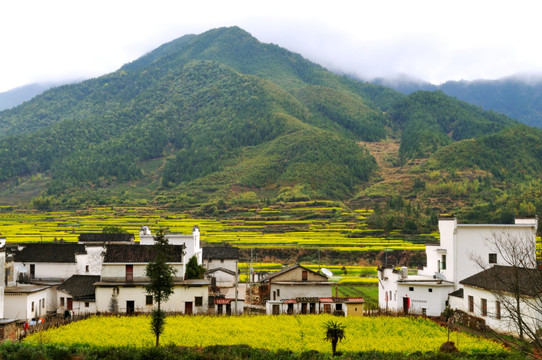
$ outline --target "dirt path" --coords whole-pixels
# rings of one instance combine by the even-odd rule
[[[360,142],[358,143],[366,147],[374,158],[375,158],[379,168],[378,173],[380,180],[377,182],[381,185],[391,185],[412,186],[412,175],[408,174],[408,170],[411,168],[412,164],[400,166],[399,157],[399,153],[400,141],[396,139],[389,139],[379,142]]]

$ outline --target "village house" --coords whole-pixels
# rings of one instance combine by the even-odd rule
[[[214,247],[208,246],[203,248],[203,265],[206,270],[206,275],[214,286],[223,287],[234,287],[238,281],[238,269],[239,249],[231,246],[218,246]]]
[[[56,285],[76,274],[90,274],[90,265],[87,252],[84,245],[73,243],[30,243],[23,245],[15,252],[13,264],[14,268],[10,273],[10,278],[7,285],[14,285],[18,282],[38,282]]]
[[[56,310],[55,289],[48,285],[20,284],[15,286],[8,286],[4,289],[3,316],[5,318],[25,320],[37,319],[41,317],[45,317],[47,313]]]
[[[342,302],[336,303],[331,296],[331,284],[326,276],[311,270],[301,265],[295,265],[271,274],[262,280],[262,284],[267,287],[266,295],[268,299],[266,302],[266,314],[312,314],[326,312],[343,311],[343,307]]]
[[[410,275],[407,268],[396,269],[392,266],[384,265],[378,269],[379,277],[379,307],[385,311],[419,314],[431,316],[439,316],[449,303],[449,294],[458,291],[462,286],[461,281],[480,272],[484,268],[499,265],[506,265],[504,249],[499,249],[491,245],[491,239],[503,232],[510,236],[528,239],[534,252],[536,247],[537,218],[517,218],[514,224],[503,225],[493,224],[458,224],[456,217],[445,217],[439,219],[440,243],[426,245],[427,266],[414,275]]]
[[[57,314],[62,315],[66,314],[66,311],[69,311],[69,315],[82,315],[96,313],[95,286],[94,284],[100,281],[100,275],[74,275],[57,287],[57,302],[58,306],[57,310]]]
[[[187,263],[192,256],[196,256],[199,265],[201,265],[203,256],[200,239],[200,232],[199,228],[196,224],[193,228],[191,235],[168,233],[164,234],[165,237],[170,245],[183,245],[185,248],[183,263]],[[139,245],[153,245],[155,241],[150,229],[148,226],[142,226],[140,230],[140,238]]]
[[[500,333],[518,336],[519,332],[517,322],[518,314],[520,314],[526,328],[539,330],[542,326],[542,316],[540,312],[542,308],[542,274],[540,269],[524,268],[496,265],[460,281],[463,286],[463,291],[450,297],[451,306],[456,310],[460,310],[483,321],[485,325]],[[518,313],[518,304],[520,308]]]
[[[145,276],[145,269],[148,263],[154,260],[154,254],[155,250],[153,246],[115,245],[107,245],[104,257],[100,281],[96,283],[96,311],[101,312],[123,312],[127,313],[142,312],[150,312],[154,306],[152,296],[146,293],[145,286],[150,280]],[[209,281],[201,279],[184,280],[185,268],[185,245],[171,245],[170,258],[167,262],[176,269],[174,292],[168,301],[162,304],[162,310],[169,312],[178,312],[186,314],[199,314],[208,312]]]

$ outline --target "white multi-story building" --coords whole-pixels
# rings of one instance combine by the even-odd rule
[[[523,239],[528,247],[532,247],[532,253],[536,251],[536,234],[538,222],[536,218],[527,218],[516,219],[515,224],[504,225],[490,224],[458,224],[456,217],[439,218],[440,243],[426,246],[427,265],[416,275],[409,275],[406,268],[396,269],[390,266],[379,267],[379,304],[380,308],[387,311],[422,314],[430,316],[439,316],[448,303],[448,295],[462,287],[460,281],[479,272],[485,268],[495,265],[508,265],[504,258],[509,255],[506,248],[495,246],[494,239],[503,235],[512,238]]]
[[[195,224],[191,235],[176,234],[170,233],[164,234],[170,245],[185,245],[185,254],[184,263],[187,263],[190,258],[195,255],[197,258],[199,266],[202,264],[203,255],[200,240],[200,232],[199,227]],[[151,234],[151,229],[147,226],[142,226],[140,230],[140,245],[153,245],[155,242],[154,235]]]
[[[145,276],[145,269],[148,263],[154,260],[154,246],[128,245],[107,245],[103,262],[100,282],[96,282],[96,310],[100,312],[124,312],[128,313],[141,312],[150,312],[154,306],[152,296],[146,292],[145,287],[149,282],[149,278]],[[208,311],[209,281],[201,279],[185,280],[184,245],[171,245],[168,262],[176,271],[174,281],[174,292],[167,301],[162,304],[162,310],[168,312],[177,312],[187,314],[205,313]]]

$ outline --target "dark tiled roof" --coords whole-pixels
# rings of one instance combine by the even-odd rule
[[[465,279],[460,282],[461,284],[498,292],[515,293],[519,292],[520,294],[530,296],[535,296],[542,293],[542,270],[536,269],[530,269],[506,266],[495,265],[490,268]]]
[[[155,249],[153,245],[130,245],[110,244],[106,246],[106,251],[104,259],[104,263],[147,263],[154,260],[155,256]],[[169,245],[170,247],[169,257],[168,262],[175,262],[179,263],[183,261],[184,245]]]
[[[68,279],[58,286],[58,291],[63,291],[69,294],[76,300],[95,300],[95,288],[94,283],[101,281],[99,275],[74,275]]]
[[[464,289],[462,288],[459,289],[453,292],[449,293],[449,296],[455,296],[453,297],[463,298],[464,296]]]
[[[27,243],[23,249],[15,254],[14,262],[41,262],[64,263],[76,263],[75,254],[86,254],[85,246],[81,244],[71,243]]]
[[[202,247],[202,256],[204,260],[212,259],[239,259],[239,249],[235,247],[229,246],[219,246],[215,247]]]
[[[134,235],[129,233],[112,234],[110,233],[80,233],[78,240],[80,242],[106,242],[110,243],[119,242],[130,242],[134,241]]]

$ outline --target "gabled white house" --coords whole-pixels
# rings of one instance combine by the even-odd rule
[[[518,313],[520,314],[525,327],[536,330],[542,328],[542,274],[541,269],[533,269],[496,265],[465,279],[460,282],[463,287],[463,293],[455,299],[455,309],[461,310],[470,315],[482,319],[485,325],[498,332],[515,336],[519,336],[519,329],[517,323]],[[534,334],[527,334],[528,338]]]
[[[206,276],[210,279],[211,283],[219,287],[234,287],[238,280],[238,269],[239,249],[231,246],[207,246],[203,248],[203,265],[206,270]]]
[[[84,245],[73,243],[30,243],[23,245],[21,249],[15,252],[14,257],[14,269],[9,273],[13,275],[8,281],[8,285],[14,285],[19,281],[37,281],[55,283],[60,283],[75,274],[90,274],[90,265],[88,255]]]
[[[148,263],[154,260],[154,246],[136,245],[107,245],[103,263],[100,281],[96,283],[96,311],[101,312],[123,312],[127,313],[142,312],[150,312],[154,307],[152,296],[146,293],[145,286],[149,283],[149,279],[145,276],[145,269]],[[211,283],[206,280],[185,280],[184,245],[171,245],[168,263],[176,269],[174,292],[168,301],[162,304],[162,310],[169,312],[175,312],[189,314],[207,313],[208,309],[208,287]]]
[[[201,265],[203,256],[200,240],[200,232],[199,227],[195,224],[191,235],[176,234],[170,233],[164,234],[170,245],[185,245],[185,257],[182,261],[186,264],[190,258],[195,255],[197,258],[199,266]],[[140,245],[153,245],[155,241],[150,229],[148,226],[142,226],[140,230]]]
[[[16,286],[9,286],[5,288],[3,309],[4,317],[14,319],[28,320],[45,316],[48,312],[56,309],[56,299],[54,298],[56,293],[54,289],[47,285],[20,284]]]
[[[378,269],[379,275],[379,307],[386,311],[422,314],[430,316],[439,316],[448,303],[448,295],[462,287],[460,281],[481,271],[483,267],[498,265],[506,265],[504,258],[506,249],[499,249],[492,244],[492,239],[502,234],[515,238],[527,239],[534,252],[536,248],[536,234],[538,222],[536,218],[523,219],[516,219],[515,224],[504,225],[492,224],[458,224],[456,217],[439,218],[440,243],[426,245],[427,265],[416,275],[409,275],[406,268],[396,269],[392,266],[383,266]]]
[[[58,306],[56,310],[59,315],[63,315],[68,310],[70,315],[83,315],[96,313],[95,285],[100,279],[100,275],[74,275],[57,287],[57,302]]]
[[[268,292],[268,299],[266,304],[267,314],[288,313],[300,313],[304,314],[309,313],[320,313],[320,298],[331,298],[331,284],[326,276],[311,270],[301,265],[295,265],[271,274],[261,282],[267,286]]]

